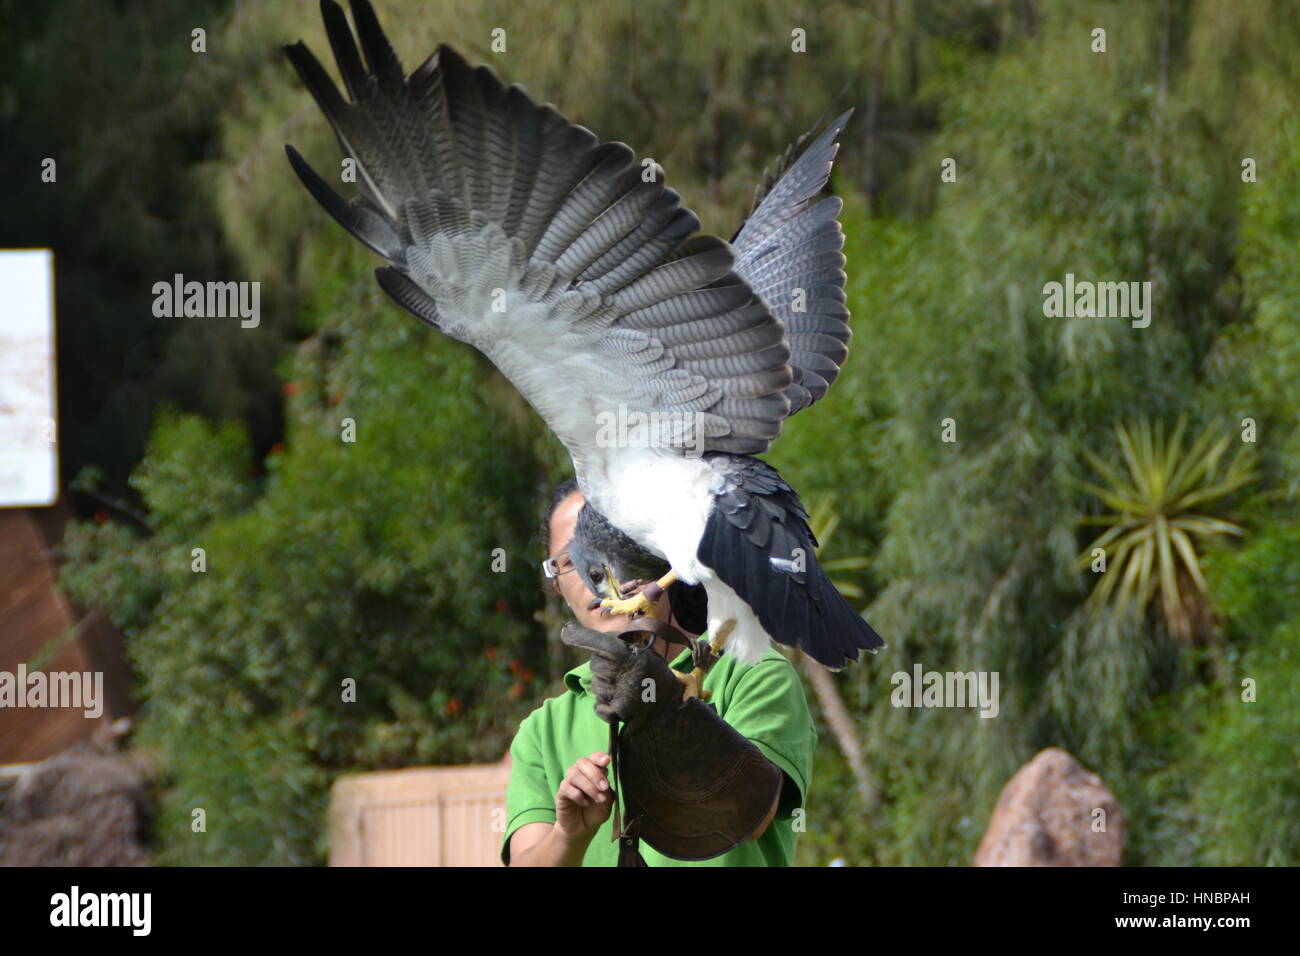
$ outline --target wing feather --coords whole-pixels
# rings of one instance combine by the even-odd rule
[[[290,161],[313,195],[346,229],[387,260],[380,284],[402,307],[480,350],[517,386],[579,460],[591,439],[590,418],[617,405],[648,413],[702,414],[706,450],[739,453],[763,452],[778,433],[791,403],[786,391],[796,382],[782,324],[737,268],[736,251],[717,236],[695,235],[700,221],[668,186],[659,166],[639,163],[625,143],[605,143],[515,86],[507,88],[487,66],[474,68],[445,44],[408,77],[366,0],[352,0],[355,40],[344,12],[333,0],[321,3],[327,34],[349,101],[303,43],[285,47],[288,56],[331,124],[344,153],[357,162],[359,199],[346,203],[291,150]],[[825,244],[792,259],[821,265]],[[782,198],[795,187],[781,180],[771,194]],[[766,203],[754,218],[761,225],[770,218]]]
[[[851,335],[848,310],[844,308],[843,236],[838,220],[843,204],[837,196],[811,202],[826,184],[838,146],[836,139],[852,113],[851,109],[836,119],[793,163],[789,161],[807,136],[792,146],[778,162],[776,171],[757,188],[753,212],[732,240],[736,255],[735,267],[785,327],[793,379],[786,391],[792,415],[824,396],[847,358],[847,343]]]

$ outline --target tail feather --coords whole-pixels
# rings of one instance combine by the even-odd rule
[[[880,637],[834,586],[816,558],[817,541],[807,523],[808,516],[795,493],[774,468],[757,458],[738,456],[727,461],[725,486],[716,496],[696,557],[753,610],[766,633],[779,643],[799,647],[818,662],[834,670],[857,658],[862,649],[873,653],[885,646]]]
[[[698,557],[753,610],[766,633],[778,643],[798,647],[819,663],[832,670],[839,670],[848,662],[857,660],[862,650],[874,653],[886,645],[870,625],[835,588],[814,557],[809,558],[805,573],[806,581],[802,586],[790,575],[774,571],[764,552],[748,543],[729,523],[714,515],[700,544]]]

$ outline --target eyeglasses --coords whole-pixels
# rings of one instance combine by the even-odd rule
[[[541,568],[546,578],[554,580],[563,574],[574,570],[575,566],[569,558],[568,552],[564,551],[554,557],[544,560],[541,564]]]

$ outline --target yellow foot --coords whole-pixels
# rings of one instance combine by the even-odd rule
[[[614,616],[624,615],[630,617],[641,615],[653,616],[655,605],[643,593],[639,592],[625,599],[611,598],[602,599],[600,606]]]
[[[702,682],[704,678],[704,670],[696,668],[689,674],[673,670],[673,674],[687,686],[683,694],[683,700],[694,697],[706,702],[711,696],[711,691],[702,688]]]
[[[655,606],[665,590],[677,580],[676,572],[671,571],[656,582],[645,585],[640,592],[624,599],[610,597],[602,600],[599,605],[612,615],[624,615],[632,617],[642,614],[653,617]],[[622,590],[611,574],[610,578],[618,591]]]
[[[726,640],[735,627],[737,622],[733,619],[728,619],[721,624],[714,635],[710,638],[710,646],[714,654],[719,654],[723,651],[723,646]]]

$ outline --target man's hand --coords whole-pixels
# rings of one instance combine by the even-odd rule
[[[570,767],[556,794],[556,826],[567,838],[589,840],[610,815],[613,807],[613,794],[606,777],[606,770],[610,761],[609,753],[593,752],[590,756],[581,758]]]
[[[592,691],[596,698],[595,713],[608,723],[616,717],[629,725],[629,729],[634,731],[664,709],[675,709],[681,705],[685,686],[673,673],[666,660],[649,647],[639,647],[640,642],[662,625],[652,619],[631,621],[621,634],[605,633],[570,623],[565,626],[560,635],[564,643],[591,651]]]

